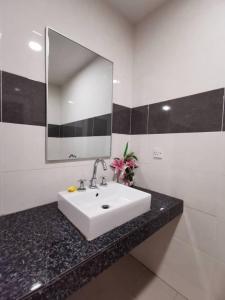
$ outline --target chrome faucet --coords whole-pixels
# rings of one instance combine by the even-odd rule
[[[93,189],[97,188],[97,176],[96,178],[97,171],[97,167],[99,163],[100,162],[101,162],[103,169],[103,170],[107,170],[107,166],[104,160],[105,159],[98,158],[94,163],[93,173],[92,177],[90,181],[90,185],[89,187]]]

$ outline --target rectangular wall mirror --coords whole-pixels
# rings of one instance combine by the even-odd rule
[[[46,161],[53,161],[93,159],[100,157],[110,158],[111,148],[112,108],[113,76],[113,63],[105,58],[88,49],[57,32],[47,27],[46,32],[46,64],[47,98],[47,119],[46,142]]]

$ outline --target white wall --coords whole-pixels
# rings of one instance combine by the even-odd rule
[[[120,80],[120,84],[114,86],[114,101],[120,104],[131,106],[132,98],[132,27],[102,1],[98,0],[49,0],[45,1],[25,0],[16,1],[10,0],[0,2],[0,12],[4,11],[3,22],[4,26],[3,31],[4,42],[3,47],[3,70],[36,80],[44,82],[45,78],[44,31],[46,26],[51,27],[114,62],[114,77]],[[45,163],[45,127],[2,123],[0,127],[1,132],[0,157],[0,200],[1,214],[4,214],[28,208],[56,200],[57,192],[76,182],[79,178],[90,178],[94,161],[86,161],[50,164]],[[113,134],[113,156],[117,154],[129,138],[128,136]],[[33,52],[28,46],[30,39],[39,42],[44,47],[42,52]],[[113,174],[109,169],[107,173],[109,178]],[[42,36],[35,34],[33,30],[38,31]],[[99,167],[98,174],[103,174]]]
[[[136,184],[157,191],[183,199],[185,206],[184,213],[180,221],[177,220],[136,248],[132,254],[175,289],[191,300],[223,300],[225,296],[224,278],[225,272],[224,238],[225,224],[225,133],[221,132],[201,133],[139,135],[132,136],[131,141],[132,148],[139,158],[139,167],[136,178]],[[193,0],[185,1],[176,0],[170,1],[142,22],[136,29],[135,45],[134,88],[134,106],[158,102],[222,87],[225,87],[225,61],[224,57],[225,49],[225,1],[215,0]],[[152,156],[153,150],[156,146],[164,152],[164,159],[155,161]]]
[[[45,81],[45,63],[44,50],[40,53],[31,51],[27,44],[31,40],[41,43],[44,49],[44,41],[45,27],[48,26],[71,38],[82,45],[114,62],[114,77],[120,80],[120,84],[114,90],[114,98],[118,104],[119,102],[130,107],[132,99],[132,53],[133,49],[132,28],[128,23],[101,0],[68,0],[64,1],[58,0],[37,1],[33,0],[24,0],[16,1],[10,0],[1,2],[1,9],[4,13],[2,22],[4,26],[3,29],[4,38],[3,51],[3,69],[10,72],[43,82]],[[42,36],[34,34],[33,30],[42,34]],[[23,17],[26,13],[26,18]]]
[[[50,83],[48,85],[48,124],[55,124],[59,125],[77,121],[101,115],[112,113],[112,101],[113,85],[112,80],[113,67],[111,63],[99,57],[73,76],[71,79],[61,86]]]
[[[62,86],[62,124],[68,123],[101,115],[112,113],[112,65],[111,63],[99,57],[92,62]],[[68,103],[68,101],[72,101],[74,103]]]
[[[51,84],[48,85],[48,124],[64,124],[93,117],[106,114],[112,113],[112,90],[113,86],[112,71],[112,63],[99,57],[86,66],[67,82],[62,86],[58,86]],[[80,159],[84,159],[94,157],[106,157],[110,155],[111,137],[109,136],[97,136],[93,137],[84,137],[58,138],[48,138],[48,160],[67,159],[70,154],[74,154]]]
[[[225,1],[221,0],[189,0],[187,1],[171,0],[152,14],[137,26],[135,34],[134,77],[134,106],[142,105],[171,99],[223,87],[225,84],[225,62],[224,58],[225,48],[224,30],[225,22],[224,16],[225,6]]]
[[[224,184],[225,180],[224,133],[215,133],[171,134],[148,136],[132,136],[132,147],[141,160],[137,176],[137,184],[185,199],[185,213],[178,225],[176,221],[144,243],[134,251],[134,255],[177,290],[191,299],[224,300],[224,287],[225,265],[224,246],[225,217]],[[134,106],[161,101],[225,86],[224,65],[225,41],[224,37],[225,19],[225,2],[221,0],[192,0],[186,1],[172,0],[137,27],[135,47]],[[120,84],[114,86],[114,102],[131,107],[132,95],[132,29],[125,21],[99,0],[51,0],[43,1],[25,0],[15,1],[2,1],[0,12],[4,11],[3,46],[3,70],[44,82],[45,78],[44,67],[44,50],[40,53],[31,51],[28,47],[29,40],[36,40],[44,46],[44,29],[46,24],[114,62],[114,78],[120,80]],[[57,192],[74,183],[78,178],[90,178],[93,161],[87,161],[53,164],[45,164],[45,127],[9,124],[3,123],[0,127],[1,142],[0,147],[0,205],[1,213],[8,213],[56,200]],[[121,155],[123,146],[130,137],[123,135],[113,134],[112,156]],[[152,161],[152,149],[158,145],[164,152],[164,159],[160,161]],[[42,36],[34,34],[33,30],[40,32]]]
[[[62,105],[61,96],[61,89],[59,86],[51,84],[48,84],[48,109],[47,113],[48,117],[47,116],[48,122],[48,124],[61,125],[62,123],[61,109]]]
[[[111,136],[87,136],[89,137],[83,136],[85,137],[72,137],[62,138],[48,137],[48,160],[62,160],[69,159],[70,154],[74,154],[79,159],[86,159],[96,157],[109,157],[111,152]],[[123,146],[121,144],[121,149]]]
[[[63,159],[68,158],[68,157],[71,153],[76,155],[78,159],[84,159],[94,157],[109,157],[110,154],[111,138],[110,136],[90,136],[88,137],[79,137],[65,138],[61,138],[61,159]]]

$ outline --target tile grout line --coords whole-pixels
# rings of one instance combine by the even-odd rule
[[[179,294],[183,295],[180,293],[171,285],[159,276],[152,270],[148,267],[140,260],[135,256],[132,254],[127,254],[129,255],[143,266],[148,272],[152,273],[155,277],[161,281],[168,287],[172,289],[176,294],[175,293],[175,298],[172,300],[176,299],[177,294]]]

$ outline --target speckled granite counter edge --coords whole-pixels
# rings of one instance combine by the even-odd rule
[[[19,299],[34,300],[55,299],[65,299],[74,292],[83,286],[118,260],[122,257],[130,252],[134,248],[176,217],[183,213],[183,202],[181,199],[178,203],[166,210],[161,212],[148,222],[147,221],[142,225],[134,229],[119,239],[116,240],[106,247],[100,250],[94,255],[74,268],[57,277],[53,281],[30,294]],[[146,189],[141,189],[150,192],[152,192]]]

